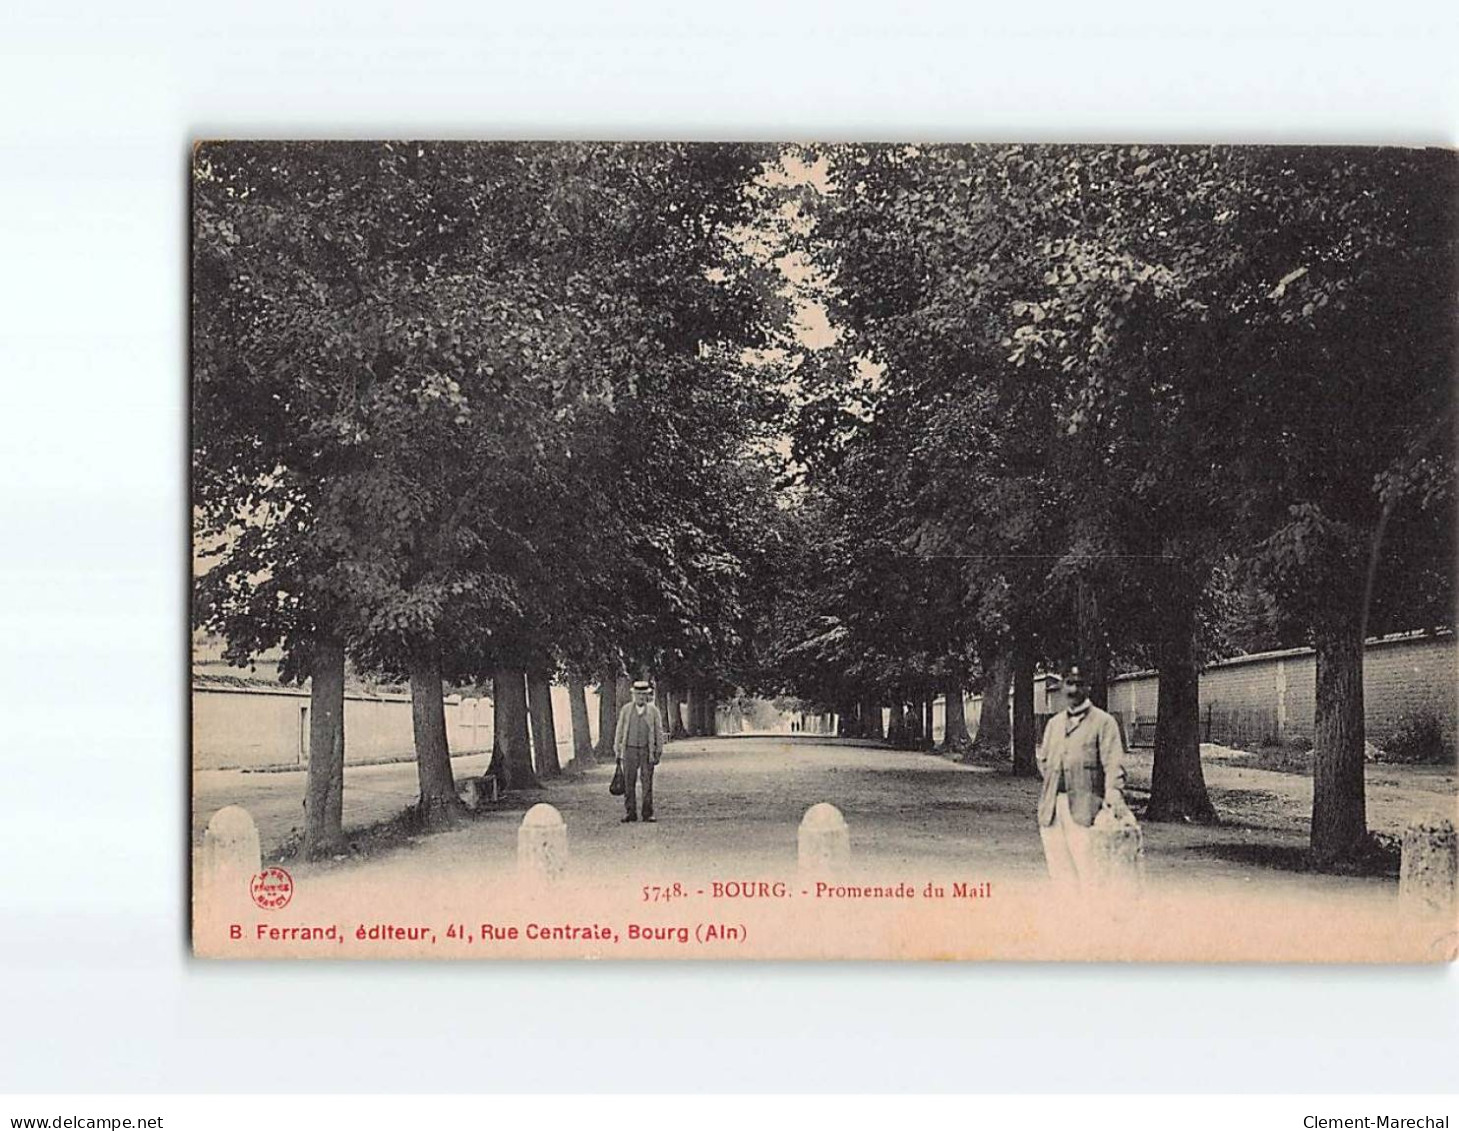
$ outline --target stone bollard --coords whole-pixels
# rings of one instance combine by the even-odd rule
[[[1087,886],[1090,891],[1126,898],[1138,897],[1143,887],[1145,867],[1142,832],[1134,816],[1126,812],[1122,818],[1116,818],[1112,809],[1106,806],[1096,815],[1088,839],[1090,874]]]
[[[565,876],[568,859],[568,847],[566,826],[558,810],[550,804],[540,803],[533,806],[524,816],[519,828],[517,851],[519,875],[529,878],[555,881]]]
[[[1404,910],[1415,913],[1452,915],[1455,909],[1456,887],[1459,883],[1459,849],[1454,822],[1446,817],[1434,815],[1411,822],[1404,830],[1402,841],[1399,888],[1400,903]]]
[[[798,849],[799,865],[802,871],[815,874],[833,872],[848,865],[850,857],[849,829],[843,815],[835,806],[823,802],[812,806],[806,811],[798,831]]]
[[[213,815],[204,834],[200,862],[201,886],[211,910],[221,913],[235,907],[248,905],[252,878],[261,871],[261,854],[259,837],[253,818],[240,806],[227,806]]]

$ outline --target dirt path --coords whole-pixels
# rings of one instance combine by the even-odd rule
[[[1029,880],[1043,874],[1042,853],[1032,818],[1038,783],[986,768],[957,765],[941,757],[821,738],[776,736],[682,741],[670,744],[656,782],[658,824],[620,825],[621,805],[605,791],[610,769],[602,765],[577,778],[564,778],[478,818],[461,830],[417,840],[384,858],[325,866],[331,869],[378,868],[401,855],[444,868],[460,858],[505,868],[512,860],[521,810],[540,799],[558,807],[568,824],[575,862],[607,872],[715,874],[738,870],[749,876],[794,863],[797,827],[806,807],[822,800],[836,805],[847,817],[857,864],[879,873],[914,872],[919,876],[973,873]],[[1231,765],[1219,756],[1207,759],[1207,780],[1224,823],[1217,828],[1147,824],[1145,832],[1150,875],[1216,884],[1297,883],[1309,891],[1316,887],[1391,885],[1392,880],[1315,877],[1290,870],[1306,843],[1312,783],[1305,777]],[[301,825],[302,773],[248,774],[215,771],[196,775],[195,844],[212,812],[225,803],[243,804],[255,816],[267,854]],[[1414,811],[1453,802],[1454,774],[1403,767],[1369,767],[1370,824],[1379,831],[1397,832]],[[346,826],[358,828],[396,816],[415,795],[413,764],[350,768],[346,778]],[[1149,756],[1135,753],[1130,766],[1131,799],[1138,812],[1149,780]],[[458,778],[483,771],[484,755],[455,760]]]
[[[939,756],[818,738],[778,736],[694,740],[670,744],[656,780],[657,824],[621,824],[622,803],[607,793],[610,765],[508,799],[448,832],[370,842],[370,851],[318,864],[290,859],[294,897],[283,912],[255,909],[244,886],[205,899],[193,935],[200,953],[232,957],[333,956],[348,958],[943,958],[1323,961],[1440,960],[1453,953],[1453,929],[1397,913],[1395,878],[1316,875],[1299,870],[1306,838],[1302,779],[1212,761],[1211,788],[1227,822],[1218,827],[1146,824],[1146,894],[1135,902],[1052,899],[1033,815],[1038,784],[995,769],[955,764]],[[517,866],[517,838],[524,811],[537,801],[553,804],[566,822],[569,852],[564,876],[550,884]],[[805,810],[819,801],[840,807],[850,827],[851,861],[828,876],[799,869],[796,832]],[[398,813],[414,796],[413,766],[353,769],[346,782],[350,819]],[[250,775],[249,788],[268,839],[296,819],[302,775]],[[1427,779],[1400,788],[1412,809],[1443,798]],[[225,797],[213,780],[198,807],[201,820]],[[1139,812],[1146,769],[1136,757],[1131,802]]]

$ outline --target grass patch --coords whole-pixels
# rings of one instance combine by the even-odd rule
[[[474,811],[466,810],[454,825],[443,827],[427,827],[416,805],[408,806],[395,816],[373,824],[345,831],[346,845],[332,859],[309,862],[316,866],[341,865],[369,860],[408,846],[426,837],[467,827],[498,812],[524,812],[540,800],[540,789],[509,793],[494,803],[483,804]],[[295,828],[266,856],[265,863],[287,864],[303,862],[304,832]]]
[[[1296,873],[1398,879],[1401,854],[1399,838],[1379,833],[1369,833],[1359,851],[1352,856],[1333,861],[1318,860],[1306,846],[1215,842],[1191,847],[1193,852],[1243,866],[1267,868]]]
[[[1302,745],[1263,746],[1255,751],[1236,753],[1225,760],[1227,765],[1238,767],[1249,768],[1306,776],[1313,775],[1314,755],[1310,747]]]
[[[1381,742],[1374,760],[1387,763],[1423,765],[1454,765],[1456,761],[1456,747],[1445,739],[1444,728],[1439,718],[1431,712],[1421,711],[1408,716]]]

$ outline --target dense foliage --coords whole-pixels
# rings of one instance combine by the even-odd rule
[[[288,675],[335,688],[340,664],[409,679],[416,698],[422,809],[449,820],[455,799],[438,711],[442,682],[498,683],[503,778],[520,786],[556,769],[556,756],[533,764],[514,704],[552,675],[600,682],[607,712],[625,675],[654,675],[694,727],[712,726],[713,701],[748,691],[839,714],[843,732],[879,735],[889,706],[892,741],[925,743],[932,699],[946,698],[950,748],[1032,772],[1034,669],[1077,659],[1093,671],[1096,701],[1122,666],[1160,669],[1160,717],[1149,819],[1216,820],[1199,765],[1196,676],[1209,658],[1279,644],[1312,643],[1319,655],[1313,847],[1324,858],[1362,850],[1363,637],[1449,623],[1454,569],[1455,158],[1434,151],[1111,146],[263,144],[203,145],[194,172],[194,526],[201,559],[195,622],[224,636],[236,661],[282,646]],[[986,709],[975,739],[960,723],[965,688],[1015,710]],[[339,769],[320,761],[323,798]]]

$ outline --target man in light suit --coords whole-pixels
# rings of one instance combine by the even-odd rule
[[[614,743],[615,755],[623,765],[626,787],[624,796],[626,812],[622,823],[637,822],[636,787],[639,776],[643,779],[643,821],[653,823],[653,772],[662,755],[664,742],[663,720],[652,698],[652,687],[646,680],[633,683],[631,701],[623,706],[618,717]]]
[[[1038,822],[1050,877],[1060,885],[1082,885],[1090,879],[1090,829],[1099,810],[1108,805],[1118,819],[1127,813],[1122,793],[1125,780],[1122,742],[1116,719],[1088,701],[1088,681],[1078,666],[1069,667],[1062,683],[1067,706],[1048,721],[1036,758],[1043,782],[1038,805]]]

